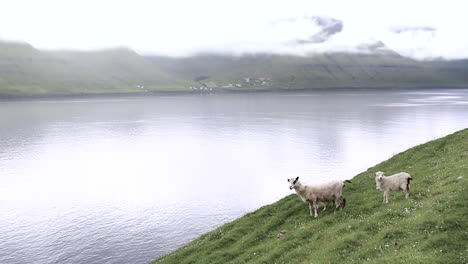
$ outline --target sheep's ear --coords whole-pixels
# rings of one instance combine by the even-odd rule
[[[292,184],[295,185],[299,178],[298,176],[293,182]]]
[[[288,182],[290,182],[290,179],[287,179]]]

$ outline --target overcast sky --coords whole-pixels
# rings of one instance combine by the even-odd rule
[[[125,46],[143,54],[161,54],[175,56],[184,56],[199,52],[227,52],[231,53],[262,52],[305,54],[311,52],[356,50],[356,47],[381,41],[388,47],[402,54],[418,58],[435,57],[455,58],[468,57],[468,0],[425,1],[409,0],[360,0],[329,1],[295,0],[277,1],[234,0],[230,1],[214,0],[169,0],[163,1],[129,0],[79,0],[75,1],[57,0],[0,0],[0,38],[6,40],[18,40],[27,42],[40,49],[72,49],[89,50]],[[298,40],[307,40],[324,29],[311,19],[312,15],[337,19],[343,22],[342,31],[332,35],[321,43],[298,44]]]

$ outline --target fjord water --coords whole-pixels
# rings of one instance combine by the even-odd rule
[[[263,205],[274,202],[291,193],[285,178],[300,176],[304,182],[320,182],[332,179],[347,179],[405,149],[468,127],[468,90],[442,90],[398,90],[322,91],[300,92],[157,96],[148,97],[51,100],[0,102],[0,263],[144,263],[176,249],[200,235]]]

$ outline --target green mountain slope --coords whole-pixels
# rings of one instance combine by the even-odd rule
[[[399,55],[389,50],[380,50],[368,53],[344,53],[322,54],[304,57],[297,56],[264,54],[235,56],[206,54],[183,58],[155,57],[142,56],[128,49],[123,48],[90,52],[66,51],[44,51],[38,50],[27,44],[0,41],[0,96],[11,95],[87,94],[104,93],[142,93],[156,91],[189,91],[202,88],[233,90],[335,88],[370,87],[468,87],[468,60],[452,61],[416,61]]]
[[[194,80],[201,76],[206,78],[199,83],[212,87],[221,87],[235,89],[291,89],[345,87],[468,87],[468,61],[450,61],[430,62],[413,60],[389,51],[377,53],[346,53],[318,54],[307,57],[262,54],[258,55],[233,56],[213,55],[207,54],[184,58],[150,57],[148,58],[164,70],[179,78],[187,80]]]
[[[288,196],[274,204],[263,207],[215,230],[204,235],[173,253],[154,261],[154,263],[400,263],[468,263],[468,128],[443,138],[417,146],[397,155],[354,177],[353,182],[345,187],[344,195],[347,199],[347,207],[342,211],[335,212],[329,208],[315,219],[309,217],[308,208],[295,194]],[[379,170],[391,174],[402,171],[410,173],[413,177],[410,199],[406,200],[402,192],[390,193],[390,204],[382,204],[383,194],[375,189],[374,173]],[[286,234],[278,240],[277,235],[282,230],[286,230]],[[285,176],[285,188],[289,188]]]
[[[155,65],[133,51],[125,49],[119,49],[95,52],[40,51],[27,44],[0,42],[0,94],[23,95],[54,94],[97,93],[109,93],[142,92],[149,90],[174,89],[188,86],[184,82],[172,78],[163,72]]]

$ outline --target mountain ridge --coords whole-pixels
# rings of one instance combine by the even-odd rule
[[[423,62],[404,57],[391,51],[372,53],[334,53],[316,54],[312,56],[277,55],[269,54],[253,54],[241,56],[202,54],[190,57],[180,58],[158,57],[146,57],[161,68],[179,78],[194,80],[201,76],[207,76],[202,84],[214,88],[230,88],[239,90],[260,89],[298,89],[321,88],[364,87],[441,87],[445,86],[458,87],[466,87],[468,82],[465,77],[468,70],[464,61],[453,61],[457,66],[451,66],[452,61],[427,61]],[[247,81],[247,79],[261,80],[254,83]],[[271,79],[266,84],[262,85],[263,79]]]

